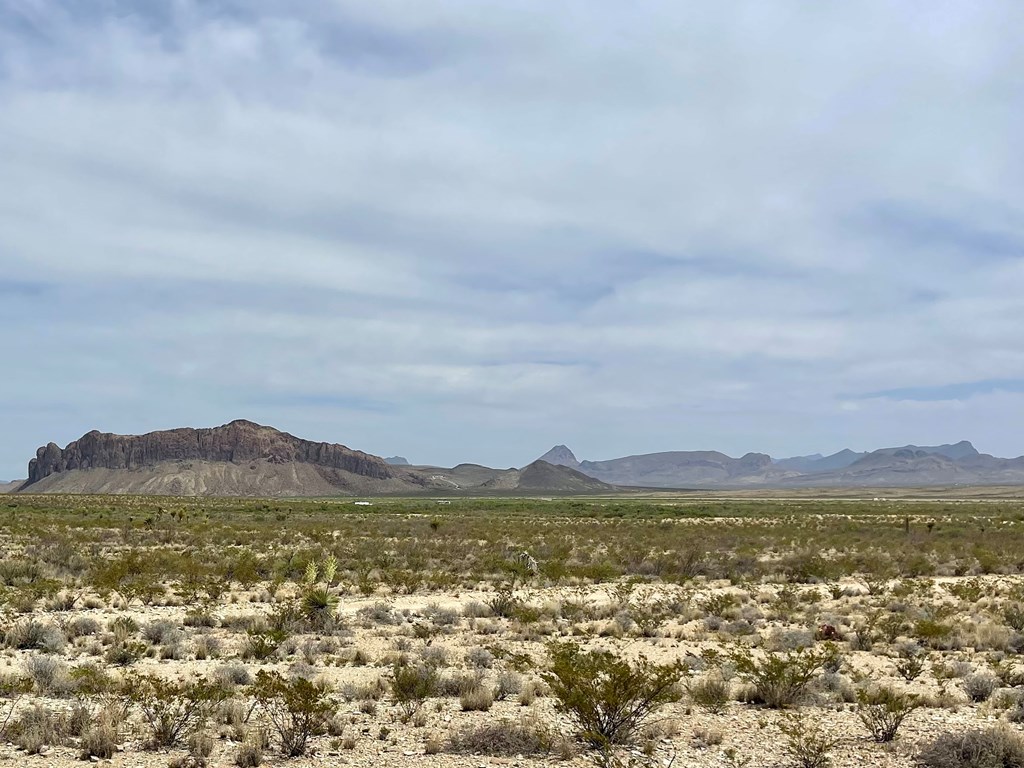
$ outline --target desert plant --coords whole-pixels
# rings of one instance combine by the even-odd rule
[[[679,699],[678,683],[683,672],[681,664],[656,665],[641,657],[634,665],[608,651],[585,651],[573,642],[550,644],[551,665],[542,675],[556,701],[557,709],[569,715],[576,724],[583,739],[593,747],[604,750],[613,745],[628,742],[653,713],[665,704]]]
[[[993,675],[988,673],[975,673],[963,678],[962,685],[965,692],[971,701],[979,703],[988,700],[998,686],[999,682],[997,678]]]
[[[325,683],[313,682],[304,678],[288,681],[278,673],[261,670],[257,674],[252,689],[252,695],[257,706],[262,710],[280,740],[282,752],[289,757],[304,755],[310,738],[325,732],[327,724],[336,709],[336,705],[330,694],[332,689]]]
[[[30,678],[14,676],[1,676],[0,681],[0,737],[6,738],[8,725],[11,717],[16,709],[21,698],[33,690],[33,682]]]
[[[519,721],[503,720],[466,727],[451,736],[447,745],[447,751],[460,754],[481,754],[512,757],[545,754],[552,751],[557,739],[549,730],[531,718],[525,718]]]
[[[85,727],[79,740],[80,756],[83,760],[99,759],[108,760],[112,758],[116,752],[119,740],[118,726],[120,722],[111,710],[101,710],[97,716]]]
[[[915,709],[921,706],[919,699],[913,695],[882,686],[871,690],[858,690],[857,695],[857,714],[874,741],[880,743],[890,742],[896,737],[898,730],[905,718]]]
[[[310,587],[304,593],[301,599],[300,610],[307,621],[314,627],[318,629],[323,629],[329,626],[335,619],[335,614],[338,604],[338,597],[327,588],[315,587]]]
[[[783,653],[768,653],[759,659],[748,651],[736,651],[729,655],[740,677],[754,687],[755,699],[771,708],[782,709],[796,704],[802,697],[823,666],[834,654],[830,648],[822,650],[800,649]]]
[[[922,746],[917,759],[922,768],[1017,768],[1024,764],[1024,737],[1005,726],[999,726],[986,729],[977,729],[942,734]]]
[[[713,674],[688,682],[685,687],[689,696],[695,706],[711,714],[719,714],[725,711],[729,703],[730,684],[718,674]]]
[[[830,754],[840,740],[824,732],[818,725],[810,724],[802,718],[790,715],[783,719],[779,727],[786,739],[785,750],[797,768],[825,768],[831,763]]]
[[[123,680],[122,691],[125,698],[138,707],[150,732],[150,745],[155,748],[174,746],[203,726],[218,704],[226,698],[226,692],[219,686],[202,679],[186,682],[169,681],[153,675],[129,675]]]
[[[463,711],[489,711],[494,701],[493,691],[486,687],[480,686],[471,690],[462,693],[460,697],[460,706]]]
[[[411,717],[429,697],[436,694],[438,685],[438,678],[436,670],[426,665],[413,665],[397,662],[393,665],[391,685],[393,696],[407,717]]]

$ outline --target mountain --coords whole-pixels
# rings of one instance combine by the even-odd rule
[[[13,492],[26,482],[24,480],[8,481],[0,481],[0,494],[4,494]]]
[[[898,452],[907,450],[942,456],[954,460],[958,460],[973,457],[980,455],[971,442],[964,440],[954,444],[947,444],[936,446],[921,446],[909,445],[896,448],[881,449],[871,453],[886,453],[893,455]]]
[[[481,490],[501,490],[508,491],[556,493],[606,493],[616,491],[614,487],[564,465],[556,465],[543,460],[538,460],[521,469],[508,469],[477,487]]]
[[[946,485],[1024,485],[1024,458],[1002,459],[979,453],[968,440],[956,443],[931,446],[912,445],[861,452],[846,449],[830,455],[813,454],[774,461],[765,454],[749,453],[738,459],[716,451],[679,451],[636,455],[602,461],[580,461],[575,465],[581,473],[616,486],[670,488],[813,487],[916,487]],[[556,446],[544,456],[563,461],[576,458],[566,446]]]
[[[405,458],[401,456],[394,456],[383,459],[386,463],[392,466],[408,466],[410,465],[409,461]]]
[[[608,492],[615,489],[570,468],[537,461],[525,468],[504,470],[466,464],[450,469],[390,464],[388,460],[340,445],[309,441],[248,421],[240,420],[218,427],[206,429],[181,428],[138,435],[121,435],[92,431],[62,449],[54,443],[39,448],[29,464],[29,478],[24,482],[0,485],[0,492],[180,495],[185,496],[329,496],[471,492],[580,493]]]
[[[423,480],[388,465],[383,459],[340,445],[309,441],[241,419],[219,427],[207,429],[182,428],[139,435],[120,435],[92,431],[62,449],[53,443],[38,449],[29,465],[28,480],[21,491],[72,493],[132,493],[178,495],[232,495],[305,496],[408,492],[423,489]]]
[[[859,459],[867,455],[867,452],[856,452],[849,449],[844,449],[836,453],[826,456],[815,454],[809,456],[795,457],[775,461],[775,467],[792,470],[802,473],[820,472],[840,469],[850,465]]]
[[[580,463],[570,449],[564,445],[556,445],[537,460],[554,465],[566,466],[574,469],[579,467]]]
[[[613,485],[673,488],[770,484],[790,473],[773,465],[771,459],[767,454],[749,453],[737,459],[715,451],[677,451],[637,455],[602,461],[583,461],[578,464],[580,472]]]

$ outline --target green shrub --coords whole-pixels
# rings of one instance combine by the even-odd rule
[[[628,742],[651,715],[665,704],[680,699],[678,683],[683,672],[681,664],[655,665],[641,657],[634,665],[608,651],[585,651],[575,644],[568,642],[550,644],[551,666],[542,675],[556,701],[556,708],[570,716],[575,722],[583,739],[596,748],[605,749],[612,745]]]
[[[827,648],[823,650],[800,649],[783,653],[767,653],[760,660],[748,651],[736,651],[729,655],[740,677],[754,687],[754,700],[771,708],[782,709],[798,703],[823,666],[835,657],[834,648]]]
[[[313,587],[306,590],[301,598],[300,607],[301,613],[311,626],[317,629],[324,629],[331,626],[336,621],[336,612],[339,602],[338,597],[326,588]]]
[[[857,712],[859,718],[875,742],[884,743],[892,741],[896,736],[899,728],[906,717],[915,709],[922,706],[917,696],[882,686],[871,690],[861,690],[857,692]]]
[[[798,768],[825,768],[831,763],[830,753],[840,740],[827,734],[817,725],[809,725],[806,720],[793,716],[787,716],[780,724],[780,729],[786,738],[786,752]]]
[[[407,717],[411,717],[422,705],[428,698],[436,694],[438,687],[438,676],[436,670],[428,666],[397,663],[393,666],[391,686],[395,700],[403,710]]]
[[[280,740],[283,754],[292,757],[303,755],[306,751],[309,739],[326,731],[327,725],[336,710],[336,705],[330,694],[332,689],[325,683],[316,683],[303,678],[288,681],[279,674],[260,670],[251,689],[256,704],[264,713]]]
[[[153,675],[127,675],[121,689],[125,698],[138,708],[150,732],[150,743],[153,748],[173,747],[203,726],[216,707],[226,698],[226,694],[220,686],[202,679],[189,682],[179,682],[169,681]]]

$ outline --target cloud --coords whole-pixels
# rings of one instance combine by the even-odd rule
[[[1009,380],[992,380],[946,384],[929,387],[910,387],[887,390],[865,394],[863,398],[882,398],[901,401],[961,401],[968,400],[976,396],[998,392],[1007,393],[1024,393],[1024,379]]]
[[[1012,33],[1024,20],[1017,3],[777,6],[743,2],[729,9],[646,2],[628,12],[611,3],[571,2],[541,9],[512,3],[386,2],[304,6],[270,0],[146,3],[118,0],[16,0],[0,10],[0,337],[10,369],[0,382],[0,475],[19,475],[36,444],[68,440],[93,427],[126,432],[251,417],[302,435],[423,461],[521,464],[557,441],[588,457],[695,447],[791,454],[969,437],[985,449],[1018,454],[1022,392],[1003,386],[962,398],[952,436],[890,392],[942,392],[960,382],[1014,382],[1024,377],[1024,318],[1019,309],[1024,280],[1024,170],[1018,152],[1023,55]]]

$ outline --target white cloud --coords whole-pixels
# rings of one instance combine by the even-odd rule
[[[55,2],[18,0],[0,13],[0,280],[42,283],[43,293],[0,294],[0,340],[17,364],[0,384],[5,423],[0,474],[16,474],[34,445],[96,427],[130,431],[247,416],[324,438],[418,459],[523,462],[553,442],[578,440],[581,455],[693,447],[797,453],[837,447],[969,438],[1020,454],[992,409],[1017,403],[993,396],[958,402],[955,419],[935,424],[935,408],[857,399],[863,393],[952,382],[1023,378],[1024,172],[1018,152],[1022,8],[1016,3],[780,6],[745,2],[728,9],[649,2],[627,12],[612,4],[367,3],[305,8],[278,2],[149,4],[82,2],[74,15]]]

